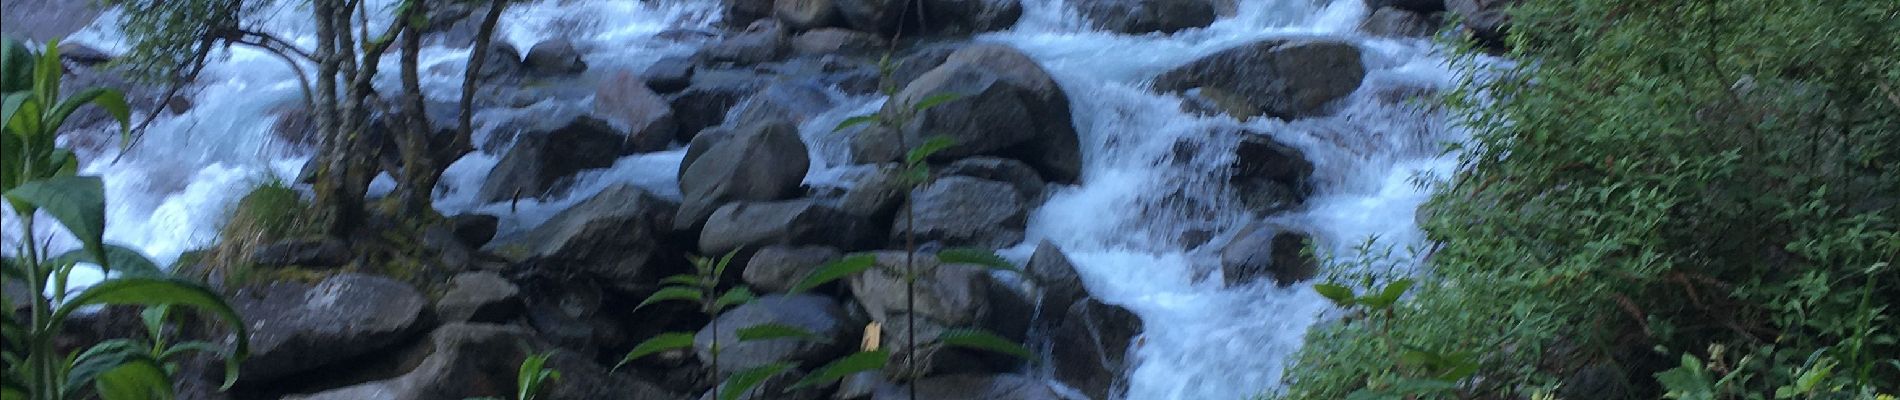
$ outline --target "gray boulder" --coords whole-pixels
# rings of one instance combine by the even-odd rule
[[[435,308],[437,317],[444,322],[480,322],[501,323],[512,319],[522,312],[524,306],[520,297],[520,288],[494,272],[467,272],[455,275],[449,282],[449,288],[437,302]]]
[[[947,246],[972,246],[990,248],[1006,247],[1021,241],[1026,224],[1028,204],[1015,188],[1006,183],[960,176],[939,178],[912,191],[910,199],[917,243],[940,242]],[[906,232],[911,230],[903,218],[896,218],[891,233],[892,243],[904,243]]]
[[[1078,11],[1102,29],[1115,32],[1137,34],[1157,32],[1170,33],[1192,28],[1205,27],[1217,19],[1214,5],[1207,0],[1092,0],[1077,4]]]
[[[713,340],[717,337],[721,349],[718,368],[721,376],[779,361],[822,363],[843,355],[855,348],[861,323],[851,320],[837,302],[827,297],[814,295],[768,295],[725,312],[695,335],[695,351],[700,360],[710,363]],[[763,324],[775,324],[793,327],[812,333],[823,339],[815,341],[796,338],[744,341],[739,340],[738,331]]]
[[[1440,22],[1437,18],[1420,13],[1387,7],[1375,10],[1360,26],[1361,31],[1375,36],[1392,37],[1425,37],[1430,36],[1438,30]]]
[[[556,76],[577,74],[586,70],[588,65],[583,61],[579,52],[569,40],[557,38],[543,41],[534,45],[528,52],[523,64],[527,71],[539,76]]]
[[[1096,399],[1119,398],[1126,389],[1126,378],[1129,365],[1126,354],[1143,329],[1143,323],[1137,315],[1123,307],[1103,303],[1091,297],[1072,305],[1051,338],[1051,360],[1054,365],[1056,379]]]
[[[846,190],[840,202],[841,210],[856,215],[869,218],[872,223],[881,226],[888,225],[901,205],[905,201],[908,189],[901,178],[899,168],[896,164],[885,164],[878,167],[856,178],[850,188]]]
[[[510,398],[515,390],[517,373],[523,360],[550,347],[528,332],[518,327],[486,324],[450,324],[436,330],[425,344],[428,348],[427,356],[412,369],[395,378],[369,382],[308,395],[290,396],[285,400],[457,400],[486,397]],[[578,400],[615,398],[653,400],[678,400],[686,397],[665,391],[649,383],[626,378],[624,374],[613,374],[589,360],[568,352],[554,350],[545,367],[561,372],[561,379],[547,381],[542,398],[553,400]]]
[[[508,201],[520,198],[542,198],[559,190],[567,177],[585,170],[610,167],[621,156],[630,153],[624,150],[627,138],[605,121],[581,115],[573,119],[564,126],[547,132],[532,132],[522,135],[493,168],[477,194],[478,198],[486,202]]]
[[[691,76],[692,83],[685,89],[668,97],[669,104],[673,107],[681,141],[691,141],[692,137],[707,128],[724,123],[728,112],[740,102],[766,86],[768,80],[756,73],[748,70],[716,69],[697,68]]]
[[[1366,74],[1359,49],[1350,43],[1318,40],[1312,41],[1264,40],[1213,53],[1155,77],[1155,89],[1161,92],[1182,93],[1199,87],[1201,93],[1218,103],[1228,103],[1224,109],[1237,118],[1264,116],[1291,119],[1323,115],[1324,106],[1357,90]]]
[[[658,60],[644,70],[641,75],[648,87],[654,91],[661,93],[674,93],[684,89],[691,84],[694,70],[694,63],[687,57],[669,57]]]
[[[809,199],[779,201],[751,202],[744,201],[725,204],[709,217],[699,237],[700,254],[721,254],[737,250],[747,253],[771,245],[826,245],[844,248],[855,248],[864,241],[862,220],[830,206],[819,204]]]
[[[1060,322],[1062,315],[1077,301],[1089,295],[1086,288],[1067,255],[1051,242],[1045,240],[1039,243],[1025,267],[1025,271],[1041,291],[1040,308],[1045,316],[1053,317],[1048,319]]]
[[[643,80],[627,72],[621,72],[599,84],[593,106],[593,114],[600,117],[621,132],[627,132],[624,151],[642,153],[667,149],[677,135],[677,125],[670,107],[666,100],[648,88]]]
[[[667,251],[661,244],[661,238],[671,224],[676,205],[627,184],[618,184],[607,188],[587,200],[557,214],[553,218],[529,231],[489,244],[489,250],[508,256],[525,265],[563,271],[603,280],[616,287],[637,289],[650,286],[661,277],[650,264]]]
[[[904,142],[913,146],[939,135],[950,138],[956,144],[933,155],[932,161],[946,162],[975,155],[993,155],[1021,160],[1033,165],[1046,180],[1064,183],[1074,182],[1080,176],[1081,156],[1066,93],[1039,64],[1014,48],[995,44],[978,44],[965,47],[945,56],[943,63],[910,82],[881,112],[893,115],[930,97],[947,94],[959,96],[918,113],[902,130]],[[867,129],[855,136],[852,145],[854,158],[861,162],[884,162],[898,159],[905,150],[888,143],[891,136],[875,129]],[[933,61],[927,56],[913,61],[919,63]]]
[[[885,48],[886,44],[885,40],[875,35],[867,33],[837,28],[823,28],[805,32],[794,37],[791,41],[791,48],[795,54],[810,56],[837,54],[848,55],[866,55],[875,53]]]
[[[703,48],[695,56],[696,61],[703,64],[722,63],[730,63],[742,65],[750,65],[774,61],[785,55],[787,48],[789,31],[775,19],[764,19],[752,23],[744,30]]]
[[[1262,221],[1254,223],[1242,229],[1222,250],[1220,255],[1223,283],[1228,286],[1244,285],[1263,278],[1270,279],[1278,285],[1285,286],[1314,277],[1318,271],[1318,261],[1302,253],[1310,236],[1283,224]]]
[[[1013,186],[1024,199],[1039,199],[1046,184],[1034,168],[1018,160],[978,156],[955,161],[936,171],[945,176],[964,176],[1007,183]]]
[[[767,201],[789,198],[796,195],[810,164],[809,155],[795,127],[783,121],[763,121],[739,127],[729,137],[699,146],[696,139],[695,147],[706,149],[682,165],[682,174],[679,182],[683,200],[679,212],[673,220],[675,230],[694,231],[723,204],[740,201]]]
[[[248,328],[251,355],[240,365],[241,377],[245,382],[266,382],[323,367],[358,356],[381,351],[410,337],[426,327],[428,302],[415,288],[397,281],[377,276],[348,273],[330,277],[314,285],[290,282],[276,282],[267,286],[242,289],[230,300]]]
[[[795,285],[825,264],[839,259],[844,255],[837,248],[822,246],[798,246],[778,245],[763,247],[753,254],[746,264],[742,277],[747,284],[758,290],[773,293],[787,292]]]
[[[924,378],[914,384],[915,396],[910,392],[914,389],[910,386],[888,385],[880,389],[872,398],[876,400],[905,400],[913,398],[921,400],[1059,400],[1065,398],[1041,380],[1030,376],[1011,374],[986,375],[980,374],[960,374],[955,375]]]

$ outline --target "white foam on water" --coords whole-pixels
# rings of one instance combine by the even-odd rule
[[[1316,192],[1304,208],[1272,218],[1312,229],[1322,249],[1341,253],[1371,235],[1396,248],[1420,244],[1413,214],[1428,194],[1411,183],[1415,175],[1443,176],[1454,168],[1454,160],[1437,152],[1439,142],[1462,140],[1441,112],[1391,99],[1408,90],[1429,92],[1450,87],[1455,77],[1428,40],[1369,38],[1354,32],[1367,11],[1360,0],[1238,0],[1237,13],[1206,27],[1172,34],[1124,35],[1094,31],[1068,4],[1077,0],[1025,0],[1025,15],[1014,29],[976,38],[1019,47],[1047,68],[1068,94],[1085,156],[1082,183],[1059,189],[1031,215],[1025,243],[1004,253],[1021,258],[1038,241],[1051,240],[1072,256],[1091,292],[1104,301],[1128,307],[1142,317],[1147,330],[1133,352],[1129,399],[1240,399],[1275,390],[1305,332],[1330,307],[1304,283],[1282,288],[1268,283],[1222,288],[1216,252],[1228,235],[1258,217],[1223,197],[1226,168],[1236,137],[1211,132],[1243,130],[1270,136],[1304,151],[1317,167]],[[259,180],[292,178],[309,154],[271,136],[272,109],[302,100],[290,70],[266,54],[238,47],[211,65],[195,92],[196,107],[182,115],[161,117],[122,162],[106,164],[109,154],[92,155],[85,171],[105,176],[111,207],[107,239],[143,250],[162,263],[211,242],[229,206]],[[1261,39],[1313,37],[1347,40],[1361,46],[1369,74],[1360,90],[1339,103],[1335,115],[1289,122],[1261,119],[1243,123],[1224,116],[1202,117],[1180,112],[1180,99],[1147,90],[1151,77],[1215,51]],[[500,39],[524,51],[544,38],[569,38],[586,56],[590,72],[641,69],[662,57],[688,54],[701,43],[658,38],[668,29],[707,30],[720,18],[717,0],[547,0],[511,7],[500,25]],[[683,149],[625,157],[610,168],[582,173],[567,193],[550,198],[483,204],[474,195],[501,154],[479,151],[452,164],[437,189],[438,207],[446,213],[479,212],[501,216],[503,233],[525,230],[614,183],[632,183],[664,197],[678,198],[676,175]],[[834,108],[804,121],[800,128],[815,161],[807,185],[840,186],[854,170],[842,139],[828,131],[846,117],[877,109],[882,98],[834,95]],[[425,92],[432,101],[455,101],[468,49],[436,47],[423,54]],[[274,11],[268,27],[304,47],[314,45],[301,5]],[[490,110],[477,116],[479,144],[514,113],[586,106],[587,99],[574,103],[547,102],[524,110]],[[122,47],[106,19],[77,38],[108,48]],[[1179,142],[1199,152],[1176,153]]]

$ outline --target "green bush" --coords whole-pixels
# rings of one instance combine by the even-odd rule
[[[1461,171],[1436,194],[1423,225],[1434,248],[1414,294],[1388,313],[1352,317],[1316,329],[1288,377],[1287,398],[1335,399],[1358,393],[1406,394],[1400,384],[1424,375],[1422,364],[1382,344],[1385,336],[1407,348],[1441,355],[1476,351],[1479,371],[1443,390],[1408,392],[1432,398],[1868,398],[1900,390],[1893,303],[1900,292],[1900,104],[1900,1],[1707,0],[1658,2],[1530,0],[1510,12],[1516,25],[1505,42],[1512,65],[1500,67],[1466,50],[1458,65],[1472,78],[1445,99],[1463,116],[1475,139],[1461,151]],[[1370,279],[1345,286],[1370,287]]]

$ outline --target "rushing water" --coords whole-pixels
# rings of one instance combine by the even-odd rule
[[[1342,253],[1371,235],[1396,248],[1420,242],[1413,214],[1427,194],[1412,183],[1415,176],[1443,176],[1454,166],[1437,144],[1461,138],[1438,114],[1405,98],[1446,88],[1454,81],[1444,57],[1428,40],[1372,38],[1355,31],[1367,12],[1360,0],[1239,0],[1238,11],[1208,27],[1169,35],[1119,35],[1091,30],[1065,2],[1087,0],[1026,0],[1026,13],[1016,28],[975,38],[1017,46],[1042,63],[1068,92],[1086,163],[1081,185],[1058,189],[1031,215],[1026,242],[1003,253],[1021,259],[1043,238],[1060,245],[1075,261],[1091,293],[1105,301],[1129,307],[1143,318],[1147,332],[1135,349],[1129,399],[1239,399],[1274,390],[1305,332],[1330,307],[1304,284],[1280,289],[1269,283],[1223,289],[1216,272],[1219,243],[1257,216],[1221,198],[1223,168],[1235,143],[1233,136],[1210,133],[1242,130],[1269,135],[1304,151],[1317,167],[1317,192],[1304,209],[1269,217],[1312,229],[1324,249]],[[110,203],[108,240],[142,249],[162,263],[213,241],[221,217],[250,184],[293,177],[309,151],[275,141],[270,133],[272,110],[301,100],[289,68],[264,54],[237,48],[205,72],[191,112],[159,119],[146,138],[119,162],[108,164],[111,154],[94,154],[86,172],[105,175]],[[1332,37],[1361,46],[1369,75],[1359,90],[1345,99],[1333,116],[1286,122],[1265,118],[1243,123],[1224,116],[1202,117],[1179,112],[1179,99],[1146,91],[1146,79],[1203,55],[1254,40],[1282,37]],[[549,0],[513,8],[503,17],[500,39],[525,49],[541,39],[558,36],[573,40],[595,72],[641,69],[664,56],[691,54],[696,44],[655,38],[667,28],[710,29],[719,16],[717,0]],[[454,164],[437,191],[444,212],[485,212],[503,217],[503,230],[523,230],[610,184],[628,182],[677,198],[676,174],[681,150],[629,156],[611,168],[585,173],[567,196],[512,205],[478,204],[473,195],[500,154],[476,153]],[[882,99],[833,93],[831,110],[809,119],[802,128],[815,158],[808,184],[836,185],[851,173],[842,139],[825,133],[844,117],[875,109]],[[433,99],[452,100],[457,94],[466,48],[429,47],[423,58],[426,90]],[[308,48],[314,44],[300,9],[271,11],[270,28]],[[478,118],[482,136],[512,115],[586,106],[545,101],[525,109],[487,111]],[[120,47],[109,16],[74,38],[107,48]],[[1174,148],[1183,141],[1201,149],[1200,156],[1178,159]],[[1184,242],[1202,232],[1215,234],[1211,240]]]

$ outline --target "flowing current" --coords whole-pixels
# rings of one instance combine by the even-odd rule
[[[1025,16],[1012,30],[980,35],[973,40],[1008,44],[1024,50],[1051,72],[1068,94],[1085,158],[1081,184],[1057,189],[1031,214],[1025,243],[1002,253],[1021,261],[1044,238],[1060,246],[1076,263],[1091,294],[1134,311],[1145,321],[1145,335],[1133,348],[1129,399],[1241,399],[1276,390],[1306,331],[1331,307],[1304,283],[1282,288],[1266,282],[1224,289],[1218,271],[1219,244],[1249,222],[1263,217],[1310,228],[1322,250],[1344,254],[1370,236],[1382,245],[1403,248],[1421,242],[1414,211],[1429,194],[1414,181],[1449,174],[1456,160],[1440,151],[1442,143],[1463,139],[1444,114],[1415,99],[1456,83],[1443,52],[1427,40],[1368,37],[1356,29],[1369,12],[1361,0],[1238,0],[1237,9],[1208,27],[1172,34],[1126,35],[1094,31],[1068,3],[1087,0],[1025,0]],[[105,176],[110,203],[108,240],[144,250],[162,264],[212,242],[226,212],[249,187],[272,178],[290,180],[309,157],[309,149],[279,142],[271,133],[274,111],[302,100],[290,68],[264,53],[234,47],[206,71],[192,94],[196,106],[185,114],[160,117],[145,139],[114,164],[111,154],[93,154],[86,172]],[[1244,123],[1225,116],[1204,117],[1182,112],[1179,99],[1145,89],[1153,76],[1212,52],[1263,38],[1328,37],[1359,44],[1368,73],[1362,86],[1330,116],[1285,122],[1263,117]],[[512,7],[501,22],[497,38],[524,49],[545,38],[564,37],[577,44],[594,75],[640,70],[662,57],[691,54],[701,43],[656,37],[668,29],[712,30],[720,14],[718,0],[547,0]],[[523,200],[520,204],[480,204],[474,195],[501,154],[480,151],[455,163],[436,191],[443,213],[480,212],[502,217],[504,233],[526,229],[609,185],[625,181],[677,199],[676,173],[683,149],[625,157],[612,167],[584,173],[568,193],[546,201]],[[1261,217],[1223,199],[1224,176],[1235,142],[1232,130],[1267,135],[1302,150],[1316,166],[1315,193],[1301,210]],[[874,96],[849,96],[833,90],[827,110],[800,127],[815,162],[807,184],[837,187],[861,167],[850,167],[843,135],[827,134],[841,119],[876,109],[884,99]],[[425,89],[433,101],[456,99],[468,48],[431,47],[422,56]],[[269,28],[307,48],[315,45],[300,1],[266,13]],[[586,106],[550,101],[520,109],[486,111],[477,117],[479,144],[510,117]],[[108,49],[124,47],[110,13],[72,39]],[[1198,156],[1175,151],[1184,144],[1199,149]],[[392,186],[385,178],[373,191]]]

